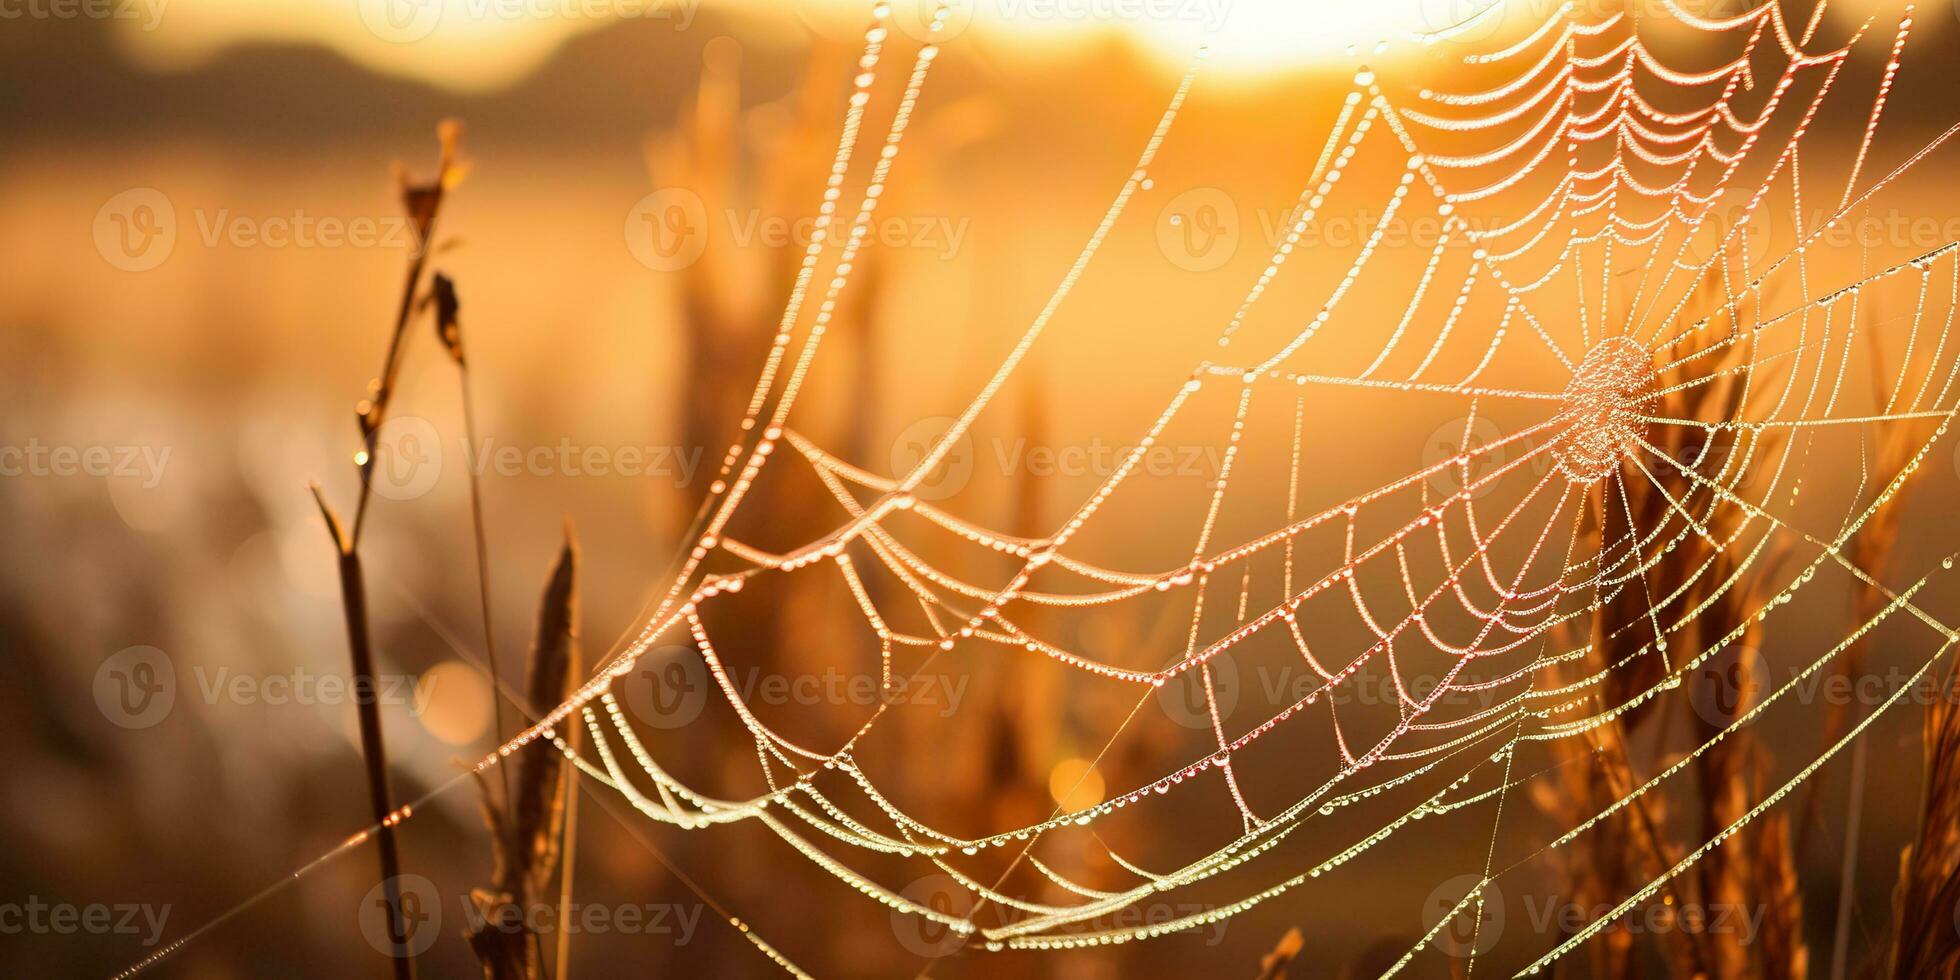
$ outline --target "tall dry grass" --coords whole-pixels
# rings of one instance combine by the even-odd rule
[[[1774,752],[1751,726],[1715,738],[1752,705],[1731,695],[1764,689],[1761,658],[1718,654],[1713,667],[1695,671],[1677,697],[1650,700],[1605,722],[1584,746],[1565,739],[1550,743],[1559,766],[1531,789],[1538,808],[1562,827],[1585,821],[1631,793],[1656,767],[1697,746],[1708,746],[1693,763],[1693,794],[1646,794],[1562,851],[1556,867],[1563,895],[1582,907],[1609,907],[1677,862],[1688,849],[1723,832],[1765,797]],[[1644,939],[1624,927],[1609,928],[1590,944],[1584,975],[1618,980],[1641,975],[1644,941],[1672,975],[1716,978],[1804,978],[1812,971],[1799,859],[1818,816],[1820,772],[1797,813],[1773,810],[1746,824],[1661,893],[1658,902],[1751,909],[1761,914],[1761,931],[1746,945],[1736,933],[1675,929]],[[1731,647],[1755,651],[1766,642],[1758,616],[1783,557],[1774,545],[1749,565],[1743,547],[1720,544],[1746,530],[1742,509],[1718,506],[1710,509],[1706,531],[1658,557],[1645,586],[1634,583],[1592,617],[1589,658],[1567,673],[1577,677],[1633,656],[1603,680],[1602,703],[1617,705],[1662,682],[1677,663],[1654,642],[1665,631],[1668,651],[1701,651],[1735,632]],[[1899,978],[1952,975],[1960,956],[1952,911],[1960,901],[1960,718],[1949,695],[1929,707],[1924,726],[1926,793],[1918,838],[1901,856],[1890,950],[1890,972]],[[1695,513],[1696,482],[1660,463],[1650,466],[1652,479],[1626,466],[1624,514],[1618,523],[1597,516],[1590,531],[1597,542],[1614,542],[1630,531],[1664,526],[1680,503]],[[1772,457],[1782,445],[1775,437],[1756,433],[1750,446],[1734,433],[1664,425],[1648,433],[1653,448],[1714,481],[1739,452]],[[1740,350],[1705,371],[1719,381],[1666,394],[1654,405],[1657,416],[1715,421],[1739,416],[1743,392]],[[1896,499],[1853,538],[1846,558],[1881,579],[1899,539],[1899,510]],[[1898,472],[1917,449],[1910,426],[1885,427],[1866,459],[1872,473]],[[1834,976],[1842,976],[1854,893],[1829,898],[1836,915]],[[1849,704],[1828,708],[1821,725],[1824,742],[1836,740],[1856,719]],[[1884,603],[1880,590],[1860,588],[1849,611],[1854,625],[1869,621]],[[1865,660],[1867,638],[1834,662],[1831,671],[1855,677]],[[1891,382],[1872,343],[1873,392],[1883,392]],[[1651,597],[1691,584],[1676,602],[1657,610]],[[1862,772],[1853,776],[1852,828],[1861,804]],[[1867,338],[1875,338],[1875,310],[1867,306]],[[1676,624],[1684,609],[1701,609],[1699,615]],[[1722,684],[1720,697],[1695,687]],[[1855,877],[1847,875],[1840,888],[1855,892]],[[1595,516],[1614,509],[1595,498]],[[1660,378],[1663,389],[1685,378]],[[1774,291],[1752,302],[1772,304]],[[1702,709],[1682,713],[1684,700]]]
[[[1960,937],[1956,936],[1955,909],[1960,907],[1960,711],[1956,711],[1951,663],[1939,687],[1941,695],[1929,704],[1922,725],[1924,789],[1918,830],[1913,841],[1901,850],[1894,899],[1895,922],[1889,972],[1894,978],[1951,977],[1960,974]]]
[[[555,974],[545,973],[543,943],[530,912],[550,901],[550,886],[559,869],[561,853],[567,848],[567,815],[575,772],[565,756],[550,740],[538,739],[523,746],[498,766],[514,771],[514,789],[499,804],[479,775],[485,821],[489,828],[496,862],[491,886],[470,892],[480,923],[467,936],[488,980],[532,980],[549,975],[564,976],[567,930],[553,930],[561,952]],[[532,710],[542,710],[570,696],[583,679],[578,641],[577,554],[569,530],[543,591],[523,690]],[[577,727],[569,726],[564,736],[570,746],[577,747]],[[560,894],[560,912],[566,907]]]

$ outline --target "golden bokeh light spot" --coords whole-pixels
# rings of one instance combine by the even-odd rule
[[[1066,812],[1074,812],[1094,806],[1104,801],[1105,783],[1103,777],[1090,761],[1072,757],[1058,763],[1051,772],[1048,783],[1050,795]]]
[[[423,674],[416,685],[415,700],[422,725],[432,736],[448,745],[461,746],[474,743],[485,735],[491,714],[489,700],[491,693],[487,682],[474,667],[452,659],[436,665]]]

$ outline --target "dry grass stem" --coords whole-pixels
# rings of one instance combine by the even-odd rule
[[[548,892],[560,858],[567,812],[566,793],[570,763],[551,741],[539,738],[519,748],[499,764],[513,769],[514,794],[500,804],[486,792],[482,807],[497,857],[492,886],[471,892],[481,925],[473,928],[468,938],[482,965],[487,980],[535,980],[543,975],[542,944],[529,912]],[[577,631],[576,548],[568,528],[564,545],[549,576],[540,605],[524,690],[530,705],[553,705],[568,697],[581,679]],[[576,728],[566,728],[564,738],[576,745]]]

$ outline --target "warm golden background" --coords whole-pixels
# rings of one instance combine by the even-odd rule
[[[352,708],[205,698],[198,678],[344,674],[346,655],[331,549],[305,485],[318,479],[336,502],[353,497],[354,401],[380,360],[405,257],[402,243],[283,246],[232,240],[211,230],[303,215],[386,226],[399,215],[390,164],[428,173],[437,119],[463,119],[472,173],[445,206],[439,265],[459,283],[483,435],[513,447],[671,447],[700,473],[491,475],[484,483],[500,644],[515,671],[545,570],[568,514],[584,547],[582,624],[591,656],[631,627],[702,493],[781,300],[781,244],[738,240],[743,221],[796,222],[814,206],[863,14],[818,0],[673,5],[648,18],[445,16],[427,37],[387,38],[355,0],[177,0],[111,19],[19,17],[0,24],[0,444],[168,448],[161,478],[0,478],[0,730],[10,747],[0,768],[0,900],[168,905],[166,942],[232,906],[368,823]],[[871,468],[902,466],[920,426],[962,405],[1045,299],[1131,165],[1200,28],[1119,18],[1066,23],[983,14],[945,49],[882,215],[924,218],[924,237],[875,250],[800,425]],[[1264,262],[1266,231],[1290,206],[1355,63],[1383,33],[1418,25],[1447,3],[1237,1],[1159,167],[1032,362],[982,426],[964,513],[1030,532],[1072,507],[1091,480],[1059,478],[1032,489],[999,459],[1016,437],[1056,447],[1129,446]],[[411,798],[492,745],[484,680],[453,645],[481,650],[453,372],[423,328],[414,331],[399,411],[441,432],[440,478],[412,501],[377,500],[367,552],[384,672],[427,680],[428,704],[386,709],[399,794]],[[595,904],[696,902],[648,851],[656,848],[816,975],[910,975],[924,963],[896,940],[887,912],[817,873],[758,827],[679,835],[587,797],[580,811],[579,900]],[[949,960],[934,975],[1245,975],[1290,925],[1307,934],[1310,975],[1369,974],[1416,937],[1441,853],[1479,854],[1480,838],[1407,849],[1336,891],[1309,888],[1210,931],[1109,951]],[[1044,816],[1052,767],[1099,748],[1114,701],[1063,712],[973,660],[961,737],[886,741],[887,772],[918,787],[922,809],[984,824]],[[316,870],[178,954],[158,976],[379,976],[356,919],[374,864],[363,849]],[[1332,499],[1424,464],[1424,441],[1450,413],[1412,399],[1339,404],[1320,417],[1308,492]],[[1923,8],[1873,172],[1891,166],[1954,119],[1960,31],[1950,4]],[[708,912],[684,944],[671,935],[579,936],[575,974],[764,975],[769,965]],[[404,864],[455,895],[490,874],[473,789],[444,794],[403,828]],[[139,644],[164,650],[178,678],[176,708],[156,726],[131,731],[104,719],[91,687],[105,657]],[[1956,457],[1941,445],[1909,498],[1894,580],[1917,578],[1955,546]],[[0,940],[0,973],[102,975],[149,952],[136,936],[16,935]],[[635,252],[626,239],[647,195],[676,187],[708,202],[706,255],[682,269]],[[104,204],[139,187],[159,192],[175,213],[175,244],[157,267],[133,272],[107,259]],[[1892,871],[1912,807],[1867,806],[1852,963],[1883,930]],[[1238,242],[1214,268],[1181,252],[1161,221],[1187,191],[1233,202]],[[1914,798],[1918,716],[1901,712],[1872,733],[1871,801]],[[1801,869],[1807,890],[1836,895],[1845,779],[1836,764],[1819,775],[1828,797]],[[722,728],[667,747],[682,773],[704,780],[754,763],[749,745]],[[1945,224],[1955,217],[1950,148],[1887,201]],[[423,959],[424,976],[467,976],[474,964],[453,929]],[[1807,592],[1819,630],[1844,632],[1846,589]],[[789,645],[761,659],[782,674],[821,671],[826,653]],[[1231,824],[1229,808],[1161,819],[1165,836]],[[794,730],[834,733],[858,707],[814,705]],[[1812,900],[1814,941],[1828,944],[1836,903]],[[1852,140],[1863,116],[1832,116],[1819,126]],[[1951,585],[1931,589],[1928,609],[1954,609]],[[817,520],[784,503],[785,526]],[[1084,643],[1125,643],[1085,627]]]

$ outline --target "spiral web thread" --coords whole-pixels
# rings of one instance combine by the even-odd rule
[[[1843,556],[1844,544],[1894,497],[1952,420],[1960,343],[1951,333],[1960,276],[1953,243],[1822,291],[1809,253],[1953,131],[1858,189],[1911,25],[1909,14],[1886,36],[1864,23],[1837,47],[1818,44],[1823,5],[1795,24],[1775,2],[1730,17],[1700,17],[1668,1],[1667,19],[1731,53],[1713,66],[1673,67],[1630,12],[1586,19],[1569,4],[1507,48],[1465,54],[1442,43],[1472,32],[1499,7],[1420,40],[1500,79],[1475,91],[1392,93],[1369,69],[1359,71],[1272,257],[1218,333],[1218,356],[1199,365],[1110,476],[1050,535],[1032,539],[989,529],[915,496],[1027,356],[1131,201],[1152,187],[1147,173],[1196,78],[1194,59],[1120,190],[1053,294],[984,386],[913,471],[883,477],[831,454],[790,427],[791,412],[843,290],[938,49],[920,50],[855,212],[837,211],[889,33],[889,9],[877,7],[817,225],[765,365],[682,569],[638,636],[578,693],[501,753],[576,720],[590,732],[594,755],[576,763],[652,820],[690,830],[753,819],[853,889],[993,950],[1105,944],[1192,928],[1242,912],[1344,865],[1412,824],[1506,795],[1521,747],[1572,738],[1672,689],[1742,631],[1689,651],[1667,641],[1702,610],[1683,598],[1724,552],[1741,565],[1713,594],[1733,590],[1775,541],[1815,556],[1751,614],[1763,618],[1833,566],[1887,597],[1885,608],[1706,743],[1535,853],[1559,849],[1656,787],[1783,697],[1882,620],[1902,610],[1942,640],[1918,669],[1923,676],[1956,634],[1911,602],[1925,580],[1893,593]],[[941,832],[905,813],[861,769],[852,750],[893,706],[884,703],[841,746],[808,748],[774,731],[747,709],[703,615],[718,597],[766,575],[840,575],[881,648],[885,675],[966,643],[1037,656],[1138,692],[1138,705],[1165,684],[1201,684],[1216,746],[1182,766],[1084,809],[972,839]],[[1511,402],[1540,411],[1541,420],[1316,513],[1292,514],[1266,533],[1228,544],[1216,538],[1255,405],[1286,400],[1296,486],[1305,391],[1327,386],[1447,395],[1465,403],[1465,445],[1482,405]],[[682,630],[753,740],[770,792],[747,800],[714,799],[687,786],[658,764],[609,689],[657,640]],[[1209,397],[1234,406],[1220,466],[1185,564],[1160,571],[1105,567],[1070,551],[1182,411]],[[1224,781],[1244,832],[1182,868],[1152,871],[1112,853],[1135,881],[1114,889],[1071,880],[1032,855],[1043,834],[1096,821],[1208,778]],[[1243,329],[1362,150],[1381,144],[1405,158],[1404,169],[1349,269],[1304,327],[1249,352]],[[1377,736],[1355,737],[1333,718],[1337,773],[1278,812],[1255,813],[1234,755],[1311,710],[1371,663],[1393,675],[1399,721]],[[1401,789],[1414,806],[1316,865],[1201,913],[1149,925],[1082,928],[1125,908],[1247,865],[1310,821],[1361,800]],[[1346,375],[1318,369],[1311,341],[1344,325],[1336,319],[1400,211],[1437,215],[1443,229],[1391,334],[1367,366]],[[1190,595],[1189,644],[1160,668],[1117,665],[1022,628],[1019,610],[1110,605],[1157,593]],[[1813,533],[1777,513],[1795,502],[1818,431],[1906,424],[1918,419],[1932,431],[1898,474],[1867,472],[1835,532]],[[1891,43],[1843,189],[1818,223],[1805,224],[1801,153],[1820,107],[1867,34]],[[771,552],[725,533],[767,463],[808,466],[839,506],[839,524],[803,546]],[[1251,727],[1228,728],[1213,693],[1213,665],[1258,635],[1286,637],[1321,682]],[[1012,919],[993,928],[901,896],[810,841],[809,833],[843,848],[926,860]],[[1861,406],[1846,366],[1859,356],[1860,301],[1897,281],[1913,299],[1906,342],[1908,360]],[[1641,647],[1605,669],[1572,677],[1591,645],[1553,646],[1629,588],[1648,593]],[[1809,777],[1879,715],[1875,711],[1730,827],[1526,969],[1532,972],[1573,949]],[[1013,560],[1005,580],[974,583],[929,562],[891,529],[899,519]],[[959,856],[1006,847],[1079,902],[1052,906],[1007,893],[960,870]],[[1732,418],[1676,418],[1656,411],[1665,397],[1714,383],[1740,383]],[[1314,643],[1315,608],[1345,603],[1374,637],[1350,657]],[[1755,216],[1785,200],[1798,241],[1779,253],[1753,254],[1748,229],[1709,218]],[[1649,440],[1658,426],[1690,427],[1734,443],[1727,459],[1678,459]],[[924,613],[925,630],[896,629],[865,583],[868,568],[891,576]],[[1660,656],[1661,680],[1621,702],[1608,701],[1600,682],[1633,659]],[[1344,557],[1327,568],[1295,561],[1295,540],[1324,527],[1345,536]],[[1403,680],[1397,663],[1412,647],[1442,654],[1451,663],[1425,693]],[[1650,581],[1663,556],[1692,539],[1711,553],[1684,581]],[[1661,525],[1632,526],[1627,481],[1643,481],[1669,504]],[[1561,366],[1560,384],[1498,384],[1508,358],[1542,364]],[[1457,381],[1432,375],[1448,342],[1484,353]],[[1437,708],[1447,694],[1493,692],[1490,705],[1454,717]],[[1532,481],[1495,513],[1477,504],[1496,481]],[[877,809],[889,830],[852,816],[837,798],[853,791]],[[1453,911],[1481,912],[1483,888],[1509,870],[1490,867]],[[1388,567],[1404,595],[1370,595],[1363,574]],[[1475,626],[1454,640],[1433,626],[1447,609]],[[1417,548],[1443,556],[1437,575],[1410,569]],[[1769,283],[1793,280],[1802,298],[1774,306]],[[1387,511],[1392,530],[1364,535],[1361,515]],[[1632,302],[1616,305],[1614,284],[1638,269]],[[1714,294],[1714,312],[1690,319],[1691,300]],[[1239,613],[1218,630],[1207,602]],[[1453,240],[1470,245],[1469,263],[1454,268]],[[1502,315],[1478,318],[1465,310],[1487,301]],[[1499,541],[1523,552],[1504,570]],[[1436,476],[1455,477],[1454,493],[1433,490]],[[720,555],[740,567],[702,573]],[[1601,533],[1586,554],[1588,514]]]
[[[1411,964],[1459,912],[1482,918],[1488,885],[1596,829],[1790,694],[1883,620],[1902,612],[1940,640],[1916,669],[1919,680],[1957,635],[1913,602],[1925,579],[1893,592],[1845,556],[1845,544],[1895,497],[1952,423],[1960,374],[1960,246],[1951,243],[1827,287],[1821,242],[1869,210],[1872,198],[1954,135],[1952,128],[1875,180],[1866,167],[1912,22],[1860,25],[1830,46],[1823,3],[1795,21],[1774,1],[1732,16],[1700,16],[1668,0],[1642,13],[1588,14],[1570,2],[1502,48],[1477,45],[1502,5],[1415,41],[1454,70],[1485,80],[1466,91],[1397,88],[1359,69],[1267,263],[1218,330],[1216,354],[1193,370],[1110,473],[1051,534],[1028,538],[988,528],[918,496],[1027,358],[1130,205],[1153,189],[1149,174],[1206,56],[1194,56],[1112,202],[1039,312],[969,403],[911,471],[881,476],[833,454],[791,426],[793,410],[855,267],[939,47],[918,49],[869,168],[860,165],[868,107],[896,40],[888,5],[875,7],[816,223],[764,365],[676,573],[639,630],[577,693],[475,767],[481,771],[541,737],[649,819],[689,831],[754,820],[843,884],[985,950],[1069,948],[1146,938],[1219,922],[1334,872],[1414,826],[1495,804],[1534,775],[1526,750],[1588,732],[1673,690],[1744,631],[1703,644],[1669,643],[1721,596],[1770,577],[1768,554],[1799,553],[1804,567],[1755,592],[1750,617],[1764,622],[1825,571],[1884,595],[1883,608],[1694,750],[1530,854],[1498,866],[1496,818],[1479,881],[1394,968]],[[1113,747],[1156,691],[1179,684],[1201,692],[1211,732],[1205,750],[1090,807],[968,838],[915,820],[858,763],[858,745],[898,704],[886,699],[840,745],[808,747],[771,729],[746,706],[707,618],[720,596],[788,575],[839,576],[881,652],[885,685],[960,647],[986,648],[1001,671],[1030,656],[1137,694]],[[753,742],[768,793],[717,800],[663,769],[611,690],[659,641],[683,635]],[[1326,508],[1297,513],[1311,392],[1335,389],[1383,398],[1439,398],[1461,407],[1462,450]],[[1174,427],[1210,403],[1230,420],[1209,435],[1223,451],[1194,526],[1153,531],[1189,540],[1188,559],[1158,570],[1108,566],[1076,548]],[[1035,855],[1043,835],[1095,830],[1100,820],[1216,780],[1225,786],[1241,832],[1169,870],[1109,851],[1129,883],[1079,882]],[[1257,319],[1315,219],[1353,196],[1369,152],[1401,166],[1370,233],[1304,325]],[[1043,612],[1111,608],[1147,600],[1184,602],[1186,642],[1150,667],[1096,656],[1025,624]],[[768,465],[807,467],[837,507],[831,530],[794,548],[772,551],[730,535],[731,523]],[[1872,89],[1848,97],[1866,113],[1837,194],[1806,186],[1802,168],[1818,112],[1860,46],[1888,52]],[[1214,672],[1257,641],[1286,646],[1316,683],[1247,726],[1220,710]],[[1267,773],[1233,763],[1263,738],[1324,714],[1333,774],[1278,806],[1254,804]],[[1730,826],[1524,969],[1531,973],[1576,948],[1799,785],[1882,714],[1874,710]],[[1796,511],[1815,443],[1841,431],[1857,435],[1858,487],[1834,522]],[[1261,861],[1304,826],[1363,803],[1397,798],[1393,816],[1276,876]],[[831,851],[922,861],[970,893],[974,907],[955,913],[904,897]],[[1275,444],[1288,485],[1285,511],[1239,537],[1234,478],[1254,469],[1268,428],[1292,436]],[[1341,306],[1357,288],[1408,300],[1364,362],[1340,371],[1314,341],[1374,322]],[[1264,875],[1231,901],[1167,921],[1107,926],[1119,912],[1232,873]],[[984,881],[961,860],[998,847],[1071,899],[1044,903]],[[1336,713],[1337,695],[1366,671],[1388,678],[1395,718],[1377,730]],[[991,581],[967,581],[906,542],[919,534],[1002,557],[1010,571]],[[1419,269],[1375,262],[1391,229],[1420,213],[1442,229]],[[1591,622],[1623,596],[1644,597],[1646,614],[1608,638],[1631,652],[1595,666]],[[1898,473],[1871,473],[1866,434],[1913,423],[1926,433]],[[1663,408],[1707,385],[1734,388],[1726,417],[1673,417]],[[1860,326],[1905,333],[1903,362],[1883,371]],[[1775,211],[1794,226],[1786,248],[1756,243],[1748,222]],[[1608,693],[1607,678],[1656,657],[1663,668],[1628,696]],[[1705,63],[1680,67],[1648,31],[1691,35]],[[1472,434],[1497,405],[1535,416],[1481,443]],[[1656,444],[1662,427],[1693,429],[1703,441],[1686,459]],[[1641,527],[1628,488],[1665,500],[1661,520]],[[1361,626],[1358,650],[1318,634],[1336,617]],[[1685,571],[1661,562],[1684,543],[1708,554]],[[800,971],[743,922],[729,920],[780,967]],[[589,756],[558,736],[567,724],[589,732]],[[1337,542],[1326,562],[1309,556],[1314,535]],[[887,575],[906,610],[867,582]],[[855,207],[844,208],[849,175],[862,171]],[[983,927],[974,913],[988,904],[1008,914]]]
[[[1709,741],[1539,851],[1559,849],[1667,780],[1893,613],[1905,611],[1951,645],[1954,631],[1911,603],[1924,580],[1894,594],[1843,557],[1843,544],[1895,495],[1951,421],[1958,352],[1951,331],[1960,274],[1952,243],[1824,292],[1811,286],[1810,247],[1947,136],[1860,191],[1858,187],[1911,24],[1899,22],[1841,195],[1819,224],[1805,226],[1801,167],[1805,136],[1870,22],[1835,48],[1815,44],[1824,8],[1795,25],[1774,2],[1728,18],[1703,18],[1668,2],[1669,19],[1735,51],[1713,67],[1671,67],[1629,13],[1584,20],[1568,5],[1512,46],[1460,57],[1509,75],[1474,92],[1420,91],[1406,104],[1365,69],[1358,73],[1281,242],[1218,336],[1219,358],[1199,365],[1117,469],[1052,535],[1030,539],[988,529],[914,496],[1030,352],[1147,176],[1197,73],[1194,60],[1113,202],[1041,312],[955,423],[911,472],[881,477],[831,454],[790,427],[791,410],[829,324],[937,50],[920,50],[856,211],[838,236],[838,205],[888,35],[888,9],[877,8],[818,222],[736,444],[724,459],[699,539],[645,629],[592,682],[502,753],[579,716],[597,756],[577,763],[653,820],[689,829],[754,819],[846,884],[903,912],[940,923],[988,950],[1105,944],[1196,927],[1254,907],[1352,860],[1420,820],[1504,796],[1521,746],[1574,737],[1673,688],[1741,631],[1699,650],[1671,650],[1666,639],[1699,613],[1682,599],[1725,551],[1750,570],[1771,542],[1806,545],[1815,558],[1755,612],[1764,618],[1830,565],[1889,597],[1884,609]],[[892,707],[884,704],[841,746],[811,749],[773,731],[744,706],[702,612],[760,575],[838,574],[881,644],[887,684],[906,659],[976,643],[1039,656],[1140,693],[1198,677],[1209,705],[1216,750],[1089,808],[973,839],[941,832],[906,814],[859,767],[852,748]],[[1483,403],[1517,401],[1544,410],[1541,421],[1314,514],[1290,514],[1268,533],[1224,546],[1214,539],[1258,394],[1322,385],[1445,394],[1467,402],[1466,435]],[[682,629],[755,743],[771,792],[749,800],[712,799],[669,775],[636,734],[610,689],[660,637]],[[1236,405],[1208,507],[1183,566],[1154,571],[1104,567],[1069,550],[1183,409],[1210,396]],[[1032,857],[1043,833],[1087,825],[1204,777],[1225,781],[1244,833],[1184,867],[1154,873],[1112,854],[1136,882],[1114,890],[1072,880]],[[1241,331],[1362,148],[1384,140],[1407,160],[1374,231],[1315,316],[1287,338],[1237,358]],[[1339,771],[1282,811],[1255,814],[1232,759],[1261,737],[1314,708],[1373,659],[1394,674],[1399,721],[1374,740],[1351,739],[1334,718]],[[1225,905],[1161,924],[1081,929],[1089,921],[1251,863],[1309,821],[1367,797],[1406,788],[1414,807],[1318,864]],[[1391,335],[1367,367],[1346,376],[1313,370],[1312,342],[1335,318],[1401,209],[1431,208],[1444,228]],[[1115,665],[1018,626],[1018,608],[1100,606],[1167,591],[1191,595],[1190,644],[1158,669]],[[1795,500],[1816,429],[1906,424],[1927,420],[1934,431],[1897,475],[1860,474],[1860,491],[1833,534],[1814,534],[1776,513]],[[1663,679],[1620,704],[1605,700],[1601,672],[1554,682],[1558,666],[1579,663],[1591,645],[1554,649],[1554,633],[1634,587],[1648,592],[1650,639],[1626,658],[1665,657]],[[786,552],[751,546],[724,533],[765,464],[785,454],[812,469],[844,516],[831,532]],[[1322,684],[1250,728],[1228,730],[1213,695],[1212,663],[1262,632],[1288,636]],[[927,860],[1013,919],[995,928],[900,896],[809,841],[808,832],[848,848]],[[1897,279],[1914,292],[1905,363],[1864,409],[1847,392],[1863,297]],[[1020,565],[1004,582],[969,582],[927,561],[887,526],[903,516]],[[1527,968],[1534,971],[1576,947],[1806,779],[1877,717],[1874,712],[1731,826]],[[1007,894],[959,870],[958,855],[1008,847],[1080,901],[1058,907]],[[1726,203],[1752,218],[1782,187],[1800,242],[1779,254],[1752,255],[1747,229],[1708,221]],[[1375,640],[1345,662],[1312,643],[1314,601],[1349,603]],[[1654,410],[1665,395],[1739,378],[1734,418],[1673,418]],[[1677,459],[1647,439],[1655,426],[1687,426],[1734,440],[1727,460]],[[894,628],[866,586],[862,566],[891,574],[925,612],[926,632]],[[1568,383],[1535,388],[1488,382],[1520,344],[1558,361]],[[1613,526],[1629,480],[1646,480],[1670,505],[1660,527]],[[1345,528],[1345,558],[1330,568],[1295,563],[1294,541],[1318,527]],[[1361,575],[1394,560],[1409,612],[1377,619]],[[1420,694],[1397,673],[1398,645],[1439,651],[1454,662]],[[1649,581],[1662,556],[1692,536],[1713,550],[1686,581]],[[1450,382],[1427,374],[1450,339],[1485,350],[1469,374]],[[1495,519],[1477,507],[1486,483],[1533,478],[1536,482]],[[1453,718],[1434,709],[1448,692],[1499,692],[1492,705]],[[1251,603],[1255,564],[1279,556],[1279,601]],[[832,796],[856,791],[892,825],[884,831],[852,816]],[[1430,625],[1451,604],[1477,625],[1454,643]],[[1442,573],[1419,582],[1408,553],[1433,546],[1443,557]],[[1361,513],[1388,510],[1399,523],[1372,541],[1358,533]],[[1208,633],[1207,599],[1240,609],[1230,628]],[[1794,277],[1803,298],[1774,309],[1765,285]],[[1640,269],[1632,303],[1615,308],[1613,284],[1625,268]],[[1502,309],[1485,334],[1465,309],[1489,295]],[[1506,872],[1491,866],[1454,911],[1481,910],[1483,888]],[[1527,541],[1514,570],[1500,571],[1499,539]],[[1467,269],[1449,269],[1454,235],[1474,246]],[[1297,482],[1303,396],[1294,398],[1292,471]],[[1588,506],[1602,531],[1595,554],[1582,553]],[[1691,298],[1719,294],[1713,314],[1687,318]],[[1508,220],[1473,222],[1467,213],[1489,201]],[[1457,491],[1432,494],[1430,476],[1455,474]],[[718,553],[742,568],[698,573]],[[1470,32],[1489,12],[1423,41]],[[1477,476],[1481,455],[1513,456]],[[1442,283],[1461,283],[1439,318]],[[1401,374],[1396,354],[1427,349]],[[1685,93],[1701,105],[1667,110]]]

